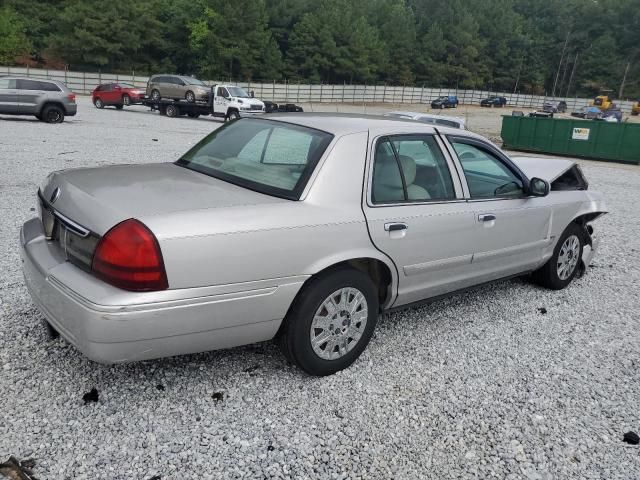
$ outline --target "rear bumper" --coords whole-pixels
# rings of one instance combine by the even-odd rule
[[[20,247],[25,282],[34,303],[54,328],[67,340],[90,359],[102,363],[119,363],[191,353],[230,347],[267,340],[275,335],[291,303],[306,278],[294,277],[230,285],[140,293],[123,291],[98,280],[61,258],[61,253],[45,239],[40,219],[32,219],[23,225],[20,235]]]
[[[75,116],[77,112],[77,104],[73,103],[75,104],[69,104],[65,105],[66,115],[69,116]]]

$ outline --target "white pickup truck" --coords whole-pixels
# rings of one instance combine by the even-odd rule
[[[146,98],[141,102],[153,110],[158,110],[161,114],[171,117],[185,115],[196,118],[202,115],[209,115],[227,120],[232,120],[241,117],[265,113],[265,104],[261,100],[254,98],[242,88],[232,85],[219,84],[211,87],[210,93],[205,102],[189,102],[185,100],[179,100]]]

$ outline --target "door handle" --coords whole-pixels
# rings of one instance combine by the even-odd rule
[[[496,215],[491,213],[486,213],[488,214],[479,214],[478,217],[478,221],[483,222],[487,222],[496,220]]]
[[[399,223],[395,223],[391,222],[393,223],[385,223],[384,226],[384,230],[390,232],[396,231],[405,230],[408,228],[408,224],[397,222]]]

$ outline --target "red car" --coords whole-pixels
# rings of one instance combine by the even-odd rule
[[[145,95],[145,90],[126,83],[106,83],[98,86],[92,91],[92,101],[97,108],[101,109],[108,105],[114,106],[118,109],[122,109],[124,105],[130,105],[142,102]]]

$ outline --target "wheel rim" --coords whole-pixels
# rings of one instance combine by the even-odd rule
[[[311,323],[310,340],[314,353],[319,357],[325,360],[336,360],[347,354],[358,344],[364,333],[368,317],[368,306],[364,294],[354,287],[345,287],[334,292],[325,299],[317,310]]]
[[[152,98],[155,102],[156,101],[160,99],[160,96],[159,91],[155,90],[152,93]]]
[[[573,273],[579,260],[580,242],[576,235],[570,235],[563,243],[559,252],[557,262],[557,275],[562,280],[567,280]]]
[[[130,105],[130,97],[126,95],[123,97],[123,101],[124,105]]]
[[[195,101],[195,95],[191,92],[187,92],[187,101],[191,102]]]
[[[101,108],[102,106],[102,101],[99,99],[97,99],[95,103],[95,104],[97,108]]]
[[[54,123],[60,120],[60,113],[58,110],[52,109],[47,112],[46,118],[48,122]]]

